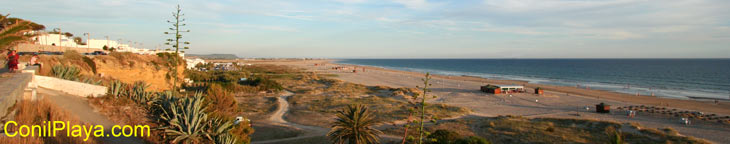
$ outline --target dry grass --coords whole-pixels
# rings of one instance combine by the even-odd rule
[[[18,111],[15,115],[14,121],[21,125],[45,125],[44,122],[49,121],[70,121],[71,125],[88,125],[90,124],[83,123],[77,118],[73,116],[52,104],[45,99],[35,101],[26,101],[24,100],[17,103],[14,107]],[[68,137],[60,131],[57,137],[27,137],[23,138],[19,136],[11,137],[4,136],[0,137],[0,143],[66,143],[99,143],[95,137],[91,136],[87,141],[82,141],[86,136],[82,133],[82,137]],[[14,128],[6,132],[17,132],[17,127]]]
[[[285,117],[288,121],[301,124],[328,127],[337,109],[340,109],[349,104],[362,104],[370,106],[376,113],[379,119],[384,122],[391,122],[407,118],[411,105],[406,100],[403,95],[416,94],[416,90],[409,88],[393,88],[381,86],[369,87],[364,85],[351,83],[329,78],[334,75],[321,75],[309,72],[302,72],[299,70],[284,66],[264,65],[260,65],[251,72],[257,73],[277,74],[270,77],[281,84],[286,90],[296,93],[287,100],[291,104],[290,111]],[[442,118],[458,116],[470,112],[468,109],[441,104],[434,104],[427,107],[427,113]],[[260,109],[257,111],[263,111],[267,109]]]
[[[88,101],[92,107],[93,107],[100,113],[104,115],[114,122],[118,124],[135,125],[147,125],[153,128],[159,126],[155,122],[153,117],[157,117],[155,116],[149,115],[149,111],[142,106],[136,103],[130,99],[124,98],[115,98],[108,96],[107,97],[95,98],[89,98]],[[163,132],[159,130],[152,129],[152,137],[142,137],[142,139],[148,142],[155,143],[161,143],[165,141],[162,138],[157,136],[163,136]]]
[[[258,120],[267,119],[270,115],[272,113],[277,109],[278,105],[277,99],[274,97],[249,96],[248,96],[244,97],[237,97],[235,98],[244,115],[245,116],[250,119]]]
[[[436,124],[429,124],[425,130],[432,131],[439,129],[445,129],[456,132],[462,136],[469,136],[474,135],[484,137],[494,143],[609,143],[613,138],[615,130],[621,129],[623,125],[617,122],[576,119],[540,118],[529,119],[521,117],[509,116],[500,116],[498,117],[474,117],[441,121]],[[677,132],[670,128],[666,128],[662,130],[652,129],[640,129],[639,133],[623,132],[621,134],[625,143],[709,143],[706,141],[691,137],[680,136]],[[395,135],[403,135],[403,129],[400,125],[399,127],[386,129],[384,132]],[[642,127],[637,124],[630,124],[631,129],[638,127]],[[416,133],[411,129],[408,134],[414,136]]]
[[[254,124],[254,129],[256,129],[256,132],[251,135],[251,139],[256,141],[260,141],[278,139],[293,137],[303,134],[303,131],[288,127],[280,126],[276,125],[262,124]]]
[[[410,113],[409,109],[414,106],[404,99],[404,95],[413,94],[417,93],[415,89],[403,88],[393,88],[381,86],[368,87],[364,85],[351,83],[316,75],[310,73],[308,74],[301,74],[287,79],[281,80],[285,88],[297,94],[288,99],[291,104],[291,112],[286,118],[290,121],[302,124],[321,126],[327,127],[332,120],[333,116],[337,109],[340,109],[350,104],[363,104],[369,106],[376,114],[382,122],[391,122],[406,119]],[[441,104],[433,104],[426,107],[427,115],[439,118],[444,118],[458,116],[466,114],[470,112],[467,108],[457,107]]]

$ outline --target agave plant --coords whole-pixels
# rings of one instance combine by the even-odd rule
[[[382,132],[371,127],[377,124],[375,117],[372,112],[368,110],[368,108],[363,105],[349,105],[344,109],[337,112],[335,122],[332,123],[332,129],[327,135],[333,143],[342,144],[346,143],[351,144],[364,144],[379,143],[379,136]]]
[[[89,84],[98,85],[100,85],[102,83],[101,80],[99,80],[95,81],[94,79],[90,78],[85,78],[82,82]]]
[[[77,81],[80,75],[80,69],[76,67],[72,66],[58,65],[54,65],[52,68],[52,73],[55,77],[67,80],[70,80]]]
[[[206,129],[208,129],[208,123],[207,125],[208,116],[205,111],[206,107],[204,104],[204,99],[201,93],[196,93],[194,96],[177,99],[170,95],[165,95],[161,97],[161,105],[159,105],[162,112],[160,119],[164,121],[166,125],[162,127],[165,133],[169,136],[172,143],[198,143],[209,137],[207,134]]]
[[[124,83],[118,80],[114,80],[116,81],[111,82],[108,89],[108,94],[116,98],[117,98],[121,97],[125,92],[126,94],[126,87],[127,87],[126,83]]]
[[[214,142],[217,144],[234,144],[238,143],[237,139],[230,134],[222,134],[224,135],[220,135],[216,137],[215,136]]]
[[[231,135],[230,134],[229,132],[234,128],[234,121],[224,119],[219,117],[215,117],[210,120],[209,125],[209,129],[207,133],[208,138],[215,141],[215,143],[220,144],[231,144],[236,143],[237,139]]]
[[[130,92],[130,99],[138,103],[145,104],[146,104],[152,101],[154,96],[152,92],[148,92],[147,89],[149,86],[149,85],[142,81],[138,81],[134,83],[134,84],[129,92]]]

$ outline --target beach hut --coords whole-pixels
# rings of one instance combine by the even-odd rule
[[[495,85],[491,85],[487,84],[489,85],[481,86],[481,91],[488,93],[496,94],[500,94],[501,93],[501,89],[497,86]]]
[[[481,91],[488,93],[496,94],[509,93],[520,93],[524,92],[524,86],[516,85],[487,85],[481,87]]]
[[[603,103],[599,103],[601,104],[596,105],[596,112],[599,113],[609,113],[610,111],[610,105],[607,105]]]

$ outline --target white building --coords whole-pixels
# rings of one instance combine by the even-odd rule
[[[185,67],[188,69],[192,69],[198,64],[206,64],[205,60],[199,58],[195,58],[193,59],[185,59],[186,61],[187,66]]]
[[[133,47],[114,40],[98,39],[87,39],[87,45],[80,45],[75,43],[72,38],[64,35],[58,34],[49,34],[45,32],[40,31],[36,31],[32,33],[39,33],[41,34],[31,39],[35,40],[36,44],[41,45],[51,45],[67,47],[82,48],[86,48],[97,49],[102,50],[105,45],[109,48],[113,48],[117,51],[122,52],[130,52],[134,53],[141,54],[153,55],[159,53],[171,53],[175,51],[157,50],[153,50]],[[180,57],[184,57],[184,53],[179,53]]]
[[[45,45],[65,46],[66,47],[77,47],[81,46],[86,47],[86,45],[79,45],[74,42],[73,39],[64,35],[56,34],[42,34],[38,36],[37,36],[32,39],[36,41],[36,44]]]

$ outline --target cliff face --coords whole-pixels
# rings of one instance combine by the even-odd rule
[[[154,55],[141,55],[129,53],[113,53],[109,55],[93,56],[88,56],[91,61],[85,61],[83,56],[66,55],[60,56],[41,55],[40,60],[44,66],[40,72],[41,75],[51,75],[51,69],[53,65],[61,64],[79,67],[82,75],[94,76],[106,79],[115,79],[127,83],[133,83],[137,81],[143,81],[150,85],[150,88],[155,91],[161,91],[170,89],[174,79],[171,72],[171,67],[165,58]],[[185,62],[180,62],[177,67],[178,86],[184,78]],[[24,56],[26,62],[31,56]]]
[[[134,54],[127,57],[120,58],[112,56],[99,56],[94,58],[94,62],[96,63],[97,73],[103,76],[119,80],[126,83],[133,83],[136,81],[144,81],[149,84],[151,89],[156,91],[169,90],[175,78],[167,75],[172,70],[170,66],[166,64],[164,59],[154,55],[138,55]],[[181,81],[184,77],[185,63],[178,64],[177,72],[178,80]],[[179,81],[176,85],[180,85]]]

